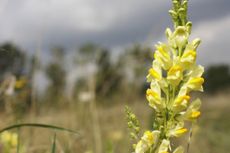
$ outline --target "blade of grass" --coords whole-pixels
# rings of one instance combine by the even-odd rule
[[[56,151],[56,131],[54,134],[52,145],[52,149],[51,153],[55,153]]]
[[[23,123],[19,124],[15,124],[7,127],[0,130],[0,134],[1,133],[5,131],[17,128],[26,127],[32,127],[43,128],[52,129],[56,130],[63,131],[76,134],[79,135],[79,133],[70,129],[60,127],[51,125],[44,124],[34,123]]]
[[[20,147],[20,128],[18,126],[17,131],[17,153],[19,153]]]

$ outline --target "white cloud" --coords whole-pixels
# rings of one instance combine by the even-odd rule
[[[40,41],[46,52],[50,46],[57,45],[61,45],[74,48],[79,44],[90,41],[111,47],[124,46],[136,42],[144,42],[146,38],[151,41],[150,42],[158,40],[164,32],[164,28],[169,25],[170,21],[167,12],[171,5],[170,2],[159,0],[77,0],[0,0],[0,42],[10,40],[29,50],[35,50]],[[209,46],[204,43],[211,41],[221,29],[220,27],[224,26],[229,23],[220,24],[222,19],[215,21],[221,14],[210,11],[214,9],[226,14],[226,8],[229,3],[229,0],[220,0],[217,2],[214,0],[194,0],[189,2],[193,17],[192,20],[196,20],[199,18],[199,24],[194,30],[197,34],[197,36],[202,36],[204,41],[203,46]],[[200,19],[200,15],[204,18],[207,13],[211,18],[215,13],[215,19],[212,21],[205,21]],[[209,24],[209,28],[211,32],[207,32],[206,24]],[[225,11],[221,11],[221,7],[225,8]],[[221,45],[221,42],[217,45]]]

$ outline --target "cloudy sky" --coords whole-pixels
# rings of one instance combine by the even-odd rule
[[[140,42],[150,45],[156,42],[164,39],[164,31],[166,27],[171,26],[171,22],[167,12],[171,6],[171,0],[0,0],[0,43],[7,41],[13,41],[32,54],[38,47],[43,49],[43,56],[47,54],[47,50],[52,46],[57,45],[61,45],[71,50],[86,42],[94,42],[113,49],[115,52],[124,47],[136,42]],[[230,0],[189,0],[189,8],[190,20],[193,21],[193,33],[192,38],[198,37],[202,38],[203,42],[199,50],[199,57],[198,59],[201,64],[207,65],[217,63],[230,63]]]

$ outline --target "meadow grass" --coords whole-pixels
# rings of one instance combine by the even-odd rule
[[[21,128],[20,133],[21,144],[25,146],[27,153],[38,153],[51,152],[52,140],[55,131],[57,137],[56,152],[74,153],[78,153],[95,152],[95,144],[93,136],[92,120],[89,105],[88,103],[77,103],[77,102],[69,107],[49,108],[41,107],[40,113],[36,116],[29,114],[24,115],[19,122],[23,122],[32,123],[30,122],[55,125],[78,131],[81,135],[74,135],[69,133],[37,128]],[[202,109],[203,114],[199,120],[197,126],[195,126],[190,148],[190,152],[203,153],[214,153],[218,152],[225,153],[229,152],[230,134],[229,111],[230,105],[229,101],[230,97],[228,94],[220,94],[222,95],[208,96],[203,96],[202,98],[203,102]],[[112,152],[117,153],[124,153],[131,152],[132,148],[124,116],[124,103],[118,103],[107,106],[103,105],[98,105],[99,125],[100,125],[102,144],[102,149],[104,153],[108,153]],[[143,99],[136,100],[128,105],[135,111],[137,116],[141,123],[143,130],[149,129],[151,122],[151,109],[146,104],[147,102]],[[1,129],[16,122],[13,116],[2,112],[1,115],[1,123],[0,127]],[[177,142],[181,144],[185,142]],[[10,130],[15,132],[17,130]]]

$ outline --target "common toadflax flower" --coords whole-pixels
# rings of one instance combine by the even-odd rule
[[[187,12],[188,0],[172,0],[173,4],[173,8],[169,12],[172,18],[174,25],[174,29],[167,28],[166,31],[167,42],[164,43],[160,42],[155,46],[154,59],[151,67],[148,72],[147,79],[150,85],[146,92],[146,97],[149,105],[152,109],[154,113],[154,125],[152,131],[146,131],[139,139],[138,135],[140,131],[139,123],[136,118],[136,116],[127,109],[127,114],[129,122],[129,128],[134,129],[133,136],[138,142],[134,145],[134,153],[184,153],[185,149],[181,146],[176,147],[172,145],[172,139],[173,137],[177,138],[182,136],[189,131],[186,123],[195,122],[201,114],[200,109],[201,101],[198,99],[191,101],[191,91],[203,91],[202,85],[204,82],[202,75],[204,71],[204,68],[196,63],[197,53],[197,49],[201,41],[198,38],[190,41],[189,37],[191,33],[192,23],[187,20]]]

